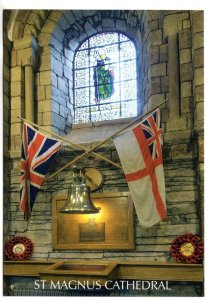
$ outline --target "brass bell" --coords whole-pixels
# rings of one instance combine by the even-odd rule
[[[73,182],[68,189],[68,196],[66,205],[59,211],[60,213],[77,214],[91,214],[98,213],[100,208],[96,208],[93,204],[91,200],[90,193],[90,189],[85,183],[85,174],[84,176],[85,170],[81,169],[74,168],[73,177]]]

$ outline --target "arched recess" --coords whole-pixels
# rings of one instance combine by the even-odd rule
[[[19,73],[20,78],[16,78],[17,82],[13,83],[13,90],[20,91],[18,95],[13,95],[20,98],[19,102],[20,115],[22,115],[24,94],[24,82],[22,72],[22,67],[29,63],[34,64],[35,98],[34,96],[35,106],[35,122],[52,130],[59,134],[65,134],[71,130],[72,122],[71,112],[72,108],[72,65],[75,49],[88,37],[96,33],[116,30],[124,33],[134,41],[137,49],[138,69],[138,98],[140,109],[147,109],[146,103],[152,102],[157,103],[161,101],[166,95],[154,92],[152,81],[149,80],[150,76],[149,69],[151,65],[159,62],[159,57],[156,49],[162,42],[161,30],[158,30],[158,22],[157,20],[160,16],[160,12],[148,11],[141,11],[113,10],[109,11],[79,10],[54,10],[50,11],[46,10],[20,10],[17,14],[13,21],[12,39],[14,43],[12,51],[12,72]],[[21,129],[17,119],[11,122],[14,126],[13,131],[16,132],[16,136],[20,135]],[[154,38],[158,33],[158,42]],[[35,57],[38,57],[38,63],[35,63]],[[28,62],[24,62],[29,54]],[[18,113],[16,110],[16,117]]]
[[[41,49],[41,57],[37,82],[38,122],[40,125],[52,127],[53,130],[60,134],[63,134],[70,131],[72,126],[73,84],[73,62],[75,51],[79,45],[89,37],[98,33],[110,31],[117,31],[122,32],[135,42],[138,53],[138,57],[140,56],[142,44],[141,39],[139,15],[137,11],[69,11],[52,11],[45,22],[40,34],[38,38]]]

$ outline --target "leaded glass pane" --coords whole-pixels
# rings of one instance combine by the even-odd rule
[[[93,113],[92,117],[92,121],[94,122],[106,120],[111,120],[120,118],[120,111],[119,109],[115,110],[115,108],[112,112],[112,110],[101,110],[99,114],[99,112]]]
[[[89,66],[89,61],[88,50],[84,50],[82,51],[78,51],[75,56],[75,69],[84,68],[88,68]]]
[[[80,49],[87,49],[89,46],[88,40],[84,42],[80,47]]]
[[[89,113],[89,107],[85,107],[87,108],[77,108],[75,111],[75,117],[76,123],[85,123],[90,122]]]
[[[97,60],[101,60],[105,58],[109,58],[106,60],[105,61],[105,65],[109,65],[112,63],[117,62],[119,61],[119,57],[118,44],[112,44],[114,45],[109,45],[102,47],[96,47],[92,49],[90,49],[90,67],[92,67],[96,66],[97,62]]]
[[[134,80],[130,81],[126,81],[121,83],[121,96],[123,100],[136,99],[136,98],[135,81]]]
[[[74,72],[75,75],[74,80],[75,84],[75,88],[88,86],[89,84],[89,72],[88,74],[87,69],[82,69]]]
[[[79,88],[81,89],[76,89],[75,92],[75,107],[80,107],[89,106],[89,88]]]
[[[90,105],[96,105],[95,96],[95,88],[96,87],[92,86],[90,88]]]
[[[125,35],[118,33],[101,33],[90,38],[83,43],[76,53],[74,64],[74,111],[75,123],[93,122],[131,117],[137,115],[137,99],[136,76],[136,53],[134,45]]]
[[[130,41],[126,42],[124,42],[120,44],[120,59],[121,61],[126,60],[135,59],[136,57],[136,53],[135,48],[132,42]]]
[[[128,41],[129,40],[128,37],[122,34],[120,34],[120,39],[121,43],[123,41]]]
[[[114,92],[113,94],[108,101],[103,102],[105,103],[110,102],[118,102],[118,101],[120,98],[120,88],[119,84],[120,86],[119,82],[115,82],[114,85]]]
[[[120,69],[122,70],[121,75],[121,81],[132,79],[135,79],[136,77],[136,68],[132,66],[135,65],[134,61],[130,60],[130,61],[121,62],[120,65]],[[131,73],[130,71],[131,69]]]
[[[133,100],[134,101],[130,101],[122,102],[121,107],[122,112],[122,116],[123,118],[127,118],[136,116],[137,112],[137,106],[135,101]]]
[[[92,37],[89,40],[91,49],[93,47],[99,46],[108,45],[109,45],[113,43],[118,42],[118,34],[116,33],[102,33],[97,35],[96,35]]]

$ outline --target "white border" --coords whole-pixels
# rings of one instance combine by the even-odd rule
[[[24,0],[20,1],[16,0],[1,0],[0,5],[1,13],[0,20],[2,25],[2,10],[7,9],[88,9],[143,9],[147,10],[151,9],[168,10],[205,10],[205,242],[206,253],[205,264],[205,299],[213,299],[216,294],[217,279],[217,253],[218,249],[217,244],[217,211],[218,193],[215,187],[218,185],[217,166],[217,160],[216,153],[218,152],[217,143],[217,124],[218,82],[218,78],[217,74],[218,68],[217,64],[218,56],[218,13],[216,1],[208,0],[185,0],[181,1],[169,0],[151,0],[120,1],[116,0],[102,1],[91,0],[89,1],[75,1],[63,0],[54,2],[50,0],[40,0],[34,1]],[[0,118],[2,119],[2,104],[0,110]],[[160,299],[165,299],[169,297],[154,297]],[[2,61],[2,44],[0,52]],[[2,92],[2,81],[1,79],[0,88]],[[0,39],[2,42],[2,28]],[[3,178],[1,171],[1,183]],[[1,140],[3,138],[1,129]],[[2,159],[2,148],[0,153]],[[118,300],[124,297],[117,297]],[[1,262],[1,271],[2,269],[2,260]],[[0,215],[2,218],[2,210]],[[177,298],[182,300],[182,297]],[[84,297],[77,297],[81,299]]]

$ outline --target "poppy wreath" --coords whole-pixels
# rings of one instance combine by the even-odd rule
[[[176,237],[172,242],[171,245],[171,254],[174,259],[178,262],[183,263],[199,263],[203,260],[204,248],[203,242],[199,236],[189,233]]]
[[[10,260],[27,260],[32,255],[33,249],[33,245],[32,241],[28,238],[23,236],[18,236],[11,238],[6,244],[4,249],[4,253],[7,259]]]

